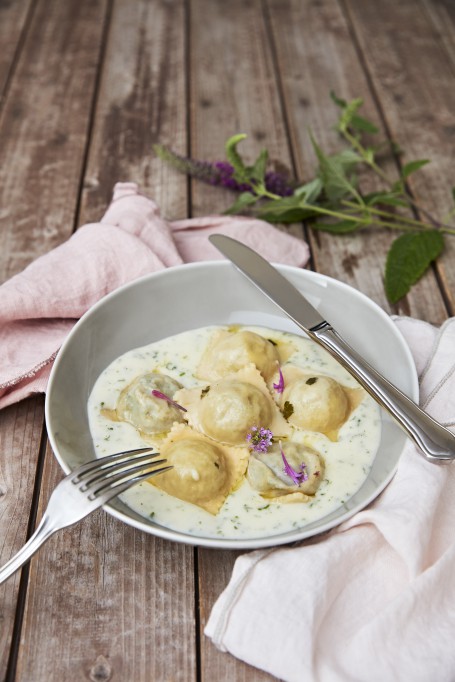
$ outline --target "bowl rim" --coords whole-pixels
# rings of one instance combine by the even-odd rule
[[[401,453],[395,465],[379,486],[360,504],[351,509],[339,513],[336,518],[326,523],[320,523],[324,518],[314,521],[318,526],[317,531],[311,530],[312,523],[294,531],[255,538],[244,538],[234,539],[197,536],[135,519],[107,504],[102,507],[109,514],[128,525],[160,538],[194,546],[200,546],[217,549],[256,549],[292,543],[325,533],[338,526],[369,505],[387,486],[395,475]],[[72,470],[61,453],[52,428],[53,419],[50,409],[51,395],[60,370],[61,364],[65,362],[65,351],[80,327],[102,307],[109,301],[130,289],[138,286],[147,281],[173,276],[184,269],[197,271],[223,267],[234,267],[229,261],[224,259],[193,262],[176,265],[144,275],[122,285],[105,295],[90,307],[74,325],[60,347],[50,373],[45,399],[45,421],[49,441],[54,455],[66,475]],[[411,386],[408,394],[413,400],[418,401],[419,389],[418,376],[414,360],[410,348],[390,315],[383,310],[376,302],[351,285],[324,274],[290,265],[271,263],[284,274],[298,275],[320,283],[332,283],[372,308],[387,326],[394,336],[406,358],[410,372],[409,378]],[[285,312],[279,311],[285,318]]]

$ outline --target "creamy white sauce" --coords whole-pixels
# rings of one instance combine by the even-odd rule
[[[312,446],[325,460],[324,478],[314,498],[306,503],[283,504],[266,500],[251,488],[247,480],[235,491],[230,494],[218,514],[214,516],[197,506],[180,500],[145,482],[135,486],[121,496],[128,506],[141,515],[164,527],[198,536],[236,539],[257,538],[299,529],[340,507],[355,493],[366,479],[379,444],[381,424],[379,408],[370,396],[366,396],[340,429],[337,443],[320,434],[295,430],[292,439]],[[187,388],[207,385],[207,381],[196,379],[194,373],[204,349],[218,327],[208,327],[182,333],[126,353],[114,361],[99,377],[89,398],[88,407],[90,428],[97,456],[101,456],[146,445],[135,428],[127,423],[113,421],[102,415],[103,408],[115,409],[121,391],[139,375],[152,371],[159,371],[170,376]],[[330,376],[346,387],[357,388],[358,384],[329,354],[308,338],[265,328],[245,325],[241,328],[253,331],[278,343],[292,341],[296,349],[288,361],[312,373]]]

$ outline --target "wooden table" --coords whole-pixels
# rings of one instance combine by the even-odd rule
[[[191,182],[152,155],[152,145],[158,141],[200,159],[222,159],[225,138],[239,131],[249,133],[243,148],[251,158],[265,145],[300,178],[310,178],[315,161],[308,134],[309,126],[326,151],[335,152],[342,144],[332,129],[337,113],[328,96],[331,89],[343,98],[363,97],[365,114],[405,150],[405,156],[388,162],[389,173],[397,175],[397,163],[428,157],[433,161],[412,178],[411,189],[424,206],[442,215],[452,207],[451,188],[455,183],[453,152],[455,144],[455,5],[449,0],[162,0],[0,0],[0,282],[14,275],[34,259],[66,240],[79,225],[101,218],[117,180],[134,181],[161,206],[163,215],[171,219],[223,211],[233,198],[223,190]],[[213,603],[228,582],[237,553],[193,548],[158,540],[126,526],[101,511],[52,539],[25,569],[0,588],[0,677],[2,681],[47,682],[61,679],[130,682],[191,680],[260,682],[271,677],[217,651],[202,632]],[[36,397],[0,411],[0,559],[2,564],[25,542],[62,473],[47,443],[43,417],[43,397]],[[393,236],[387,232],[340,237],[312,232],[306,235],[312,250],[311,267],[361,289],[388,312],[410,315],[438,324],[455,311],[454,240],[447,246],[443,256],[404,300],[392,308],[385,299],[382,277],[385,255]],[[286,228],[304,237],[304,226]]]

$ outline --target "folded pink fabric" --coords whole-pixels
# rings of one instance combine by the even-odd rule
[[[0,286],[0,344],[2,363],[0,370],[0,409],[34,393],[45,391],[52,363],[64,339],[76,321],[100,298],[116,288],[143,275],[191,261],[222,259],[221,254],[208,242],[208,235],[218,232],[237,238],[257,250],[267,259],[300,267],[307,263],[309,252],[305,242],[282,232],[262,221],[241,217],[215,216],[170,222],[161,218],[157,205],[141,193],[135,183],[120,183],[115,186],[113,200],[100,222],[83,226],[65,243],[35,261],[22,272]]]
[[[217,646],[287,682],[433,682],[454,682],[455,672],[455,464],[439,465],[428,463],[410,441],[400,461],[396,476],[379,498],[371,505],[329,533],[292,547],[252,552],[237,559],[230,583],[215,605],[205,630]],[[396,318],[396,322],[413,352],[420,381],[421,406],[452,430],[455,425],[455,318],[450,319],[438,330],[427,323],[407,318]]]

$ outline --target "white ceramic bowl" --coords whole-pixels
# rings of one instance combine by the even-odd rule
[[[46,401],[46,421],[50,441],[56,457],[66,473],[82,463],[95,457],[87,416],[87,402],[96,379],[113,360],[127,351],[186,330],[210,325],[239,323],[259,325],[301,333],[280,311],[228,262],[219,261],[179,266],[142,278],[113,292],[90,309],[75,326],[59,352],[51,374]],[[319,274],[287,266],[276,266],[319,309],[322,314],[364,358],[414,400],[418,399],[418,383],[415,367],[409,349],[390,318],[367,297],[347,285]],[[392,478],[406,440],[405,435],[386,413],[382,410],[382,433],[380,446],[368,477],[360,489],[341,507],[323,518],[294,531],[252,540],[237,540],[197,537],[162,527],[130,510],[122,501],[117,499],[105,507],[106,511],[130,525],[166,539],[202,546],[224,548],[254,548],[289,543],[329,530],[367,505],[379,494]]]

